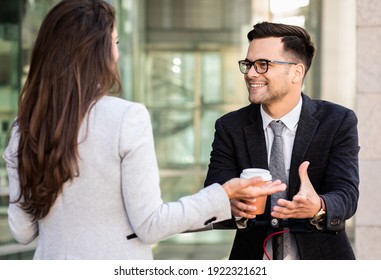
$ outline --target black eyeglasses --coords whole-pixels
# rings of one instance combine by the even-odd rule
[[[252,62],[247,60],[242,60],[238,61],[240,70],[242,74],[247,74],[252,66],[254,65],[254,67],[255,71],[259,74],[263,74],[267,72],[269,63],[284,64],[292,64],[296,65],[298,63],[294,62],[288,62],[273,60],[263,59],[259,59]]]

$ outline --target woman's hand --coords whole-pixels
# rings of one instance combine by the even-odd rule
[[[241,178],[234,178],[228,181],[222,185],[231,201],[232,212],[234,216],[252,219],[256,216],[253,212],[257,209],[255,205],[255,201],[256,197],[270,195],[282,191],[286,190],[286,185],[279,180],[271,181],[263,181],[261,177],[254,177],[249,179]],[[251,201],[252,204],[245,203],[242,201]]]

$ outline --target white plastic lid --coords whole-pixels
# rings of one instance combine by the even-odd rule
[[[269,181],[273,178],[272,177],[269,170],[258,168],[249,168],[243,170],[240,176],[242,178],[249,178],[258,176],[259,177],[263,177],[261,178],[265,181]]]

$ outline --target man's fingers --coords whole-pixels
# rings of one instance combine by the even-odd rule
[[[250,205],[240,201],[236,200],[232,200],[231,203],[231,209],[234,216],[248,218],[256,218],[254,217],[256,216],[251,213],[257,209],[258,208],[254,205]]]

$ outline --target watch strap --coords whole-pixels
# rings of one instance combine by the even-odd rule
[[[315,214],[313,218],[309,219],[311,224],[315,226],[318,230],[322,230],[324,227],[325,222],[326,218],[326,210],[324,200],[319,196],[321,203],[321,207],[319,211]]]

